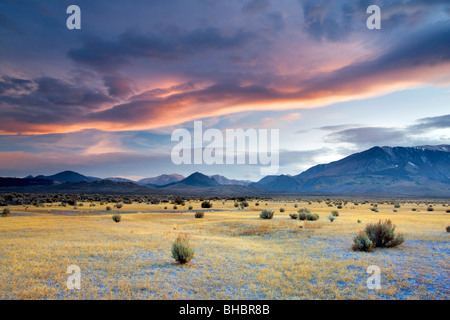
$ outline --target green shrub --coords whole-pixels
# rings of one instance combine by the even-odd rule
[[[210,208],[212,207],[212,203],[209,201],[204,201],[201,203],[201,207],[204,208]]]
[[[174,243],[172,247],[172,256],[175,260],[181,264],[183,264],[187,263],[192,260],[192,259],[194,255],[194,251],[190,246],[187,235],[179,235]]]
[[[193,207],[191,206],[189,206],[188,210],[193,210]]]
[[[108,207],[107,205],[106,210],[110,211],[112,209],[109,205]]]
[[[112,216],[112,220],[116,222],[117,223],[119,223],[121,220],[121,215],[119,214],[115,214]]]
[[[430,205],[431,206],[427,207],[427,211],[434,211],[434,208]]]
[[[394,206],[394,208],[398,209],[399,208],[401,207],[400,204],[396,203]]]
[[[353,242],[352,249],[355,251],[363,251],[372,252],[374,248],[374,244],[373,243],[368,236],[364,232],[360,232],[353,240],[354,244]]]
[[[238,202],[235,202],[234,204],[234,208],[235,206],[236,208],[240,206],[239,205]]]
[[[334,210],[331,212],[332,216],[336,217],[339,216],[339,212],[336,210]]]
[[[307,213],[305,214],[312,212],[308,209],[306,208],[302,208],[298,210],[298,213]]]
[[[319,219],[319,215],[316,213],[308,213],[310,214],[306,214],[306,220],[311,221],[315,221]]]
[[[122,203],[118,203],[114,206],[118,209],[119,209],[123,207],[123,204]]]
[[[247,201],[242,201],[241,204],[242,207],[248,207],[249,205]]]
[[[450,213],[450,210],[446,210],[446,213]]]
[[[280,212],[283,212],[281,213],[285,212],[285,209],[284,208],[280,208]]]
[[[272,219],[274,214],[274,211],[272,210],[267,209],[263,209],[260,215],[260,218],[265,219]]]
[[[307,218],[307,213],[301,212],[299,211],[298,215],[298,219],[301,220],[306,220]]]
[[[295,213],[292,213],[288,215],[293,219],[298,219],[299,215]]]
[[[378,223],[372,223],[367,225],[365,229],[366,234],[373,243],[375,247],[386,248],[398,246],[404,242],[404,238],[403,235],[395,235],[395,225],[392,225],[391,221],[389,220],[384,221],[384,222],[380,220]]]
[[[10,215],[11,212],[9,208],[4,208],[1,215],[2,217],[6,217]]]
[[[336,216],[332,215],[329,215],[328,218],[330,221],[331,222],[333,222],[335,220]]]
[[[357,220],[357,223],[361,223],[362,221],[361,220]]]
[[[450,226],[447,226],[446,229],[447,232],[450,232]]]
[[[259,206],[259,203],[257,202],[256,201],[255,206]]]
[[[416,208],[412,208],[412,211],[417,211],[417,209]]]
[[[173,207],[174,210],[178,209],[178,208],[175,204]]]
[[[204,212],[202,211],[197,211],[195,214],[195,218],[203,218],[204,216]]]

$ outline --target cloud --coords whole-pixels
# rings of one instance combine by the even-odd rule
[[[393,128],[373,127],[365,127],[361,128],[357,128],[344,130],[340,131],[330,134],[326,137],[326,142],[332,143],[343,142],[358,144],[364,144],[375,145],[382,144],[388,141],[392,143],[397,143],[403,141],[405,138],[405,133],[401,130]]]
[[[268,0],[250,0],[246,2],[242,8],[242,12],[245,13],[249,14],[253,14],[261,12],[267,9],[270,5],[270,1]]]
[[[147,58],[161,60],[177,60],[192,56],[202,52],[224,50],[241,48],[249,42],[254,36],[250,33],[240,29],[231,34],[226,34],[218,28],[212,27],[198,28],[188,32],[176,27],[168,27],[158,31],[145,34],[141,34],[133,31],[128,31],[123,33],[115,40],[108,41],[98,37],[90,36],[85,38],[82,47],[77,49],[73,49],[68,52],[68,56],[76,62],[104,72],[117,70],[122,66],[130,64],[133,59]]]
[[[432,129],[449,129],[450,127],[450,114],[446,115],[436,117],[432,117],[424,118],[417,120],[417,123],[408,127],[408,131],[413,132],[424,132],[428,131]]]

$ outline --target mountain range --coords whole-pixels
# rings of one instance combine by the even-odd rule
[[[0,178],[0,192],[37,192],[125,193],[172,194],[256,195],[287,194],[342,195],[362,195],[430,197],[450,197],[450,145],[440,145],[438,146],[401,147],[375,147],[330,163],[317,165],[297,175],[277,175],[267,176],[256,182],[244,180],[232,180],[220,175],[209,176],[196,172],[187,177],[176,174],[164,174],[157,177],[145,178],[138,181],[115,177],[104,179],[86,176],[72,171],[65,171],[54,175],[19,178]]]

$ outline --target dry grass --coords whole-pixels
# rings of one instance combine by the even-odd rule
[[[331,208],[324,203],[309,202],[287,203],[260,201],[257,207],[253,201],[243,210],[236,209],[233,201],[216,201],[203,219],[195,219],[188,207],[193,205],[193,211],[202,210],[200,201],[192,201],[174,211],[170,205],[164,211],[164,205],[131,204],[106,212],[106,205],[69,207],[49,206],[42,208],[19,206],[10,206],[11,216],[0,219],[0,299],[448,299],[449,252],[447,227],[450,215],[442,205],[435,204],[432,212],[426,212],[427,204],[403,203],[395,214],[391,204],[378,204],[378,213],[371,211],[369,204],[354,206],[350,203],[339,210],[339,217],[331,224],[326,218],[335,207]],[[405,245],[392,249],[376,250],[372,253],[356,252],[351,251],[352,238],[369,223],[381,220],[390,219],[405,236]],[[171,245],[180,233],[188,233],[195,252],[195,258],[185,266],[178,265],[171,256]],[[366,287],[367,267],[376,264],[382,269],[382,289],[377,292]],[[68,265],[78,265],[81,269],[81,291],[66,289]],[[319,221],[293,221],[288,215],[304,207],[320,214]],[[259,214],[263,208],[273,209],[276,213],[272,220],[260,220]],[[116,224],[110,217],[115,213],[122,214],[122,221]],[[278,212],[281,205],[286,209],[284,213]]]

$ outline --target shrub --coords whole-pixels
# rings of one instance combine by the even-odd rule
[[[122,203],[118,203],[114,206],[118,209],[119,209],[123,207],[123,204]]]
[[[335,217],[339,216],[339,212],[337,210],[333,210],[331,213],[331,215]]]
[[[11,212],[9,208],[4,208],[1,215],[2,217],[6,217],[10,215]]]
[[[430,205],[431,206],[427,207],[427,211],[434,211],[434,208]]]
[[[174,210],[178,209],[178,208],[175,204],[173,207]]]
[[[342,205],[338,205],[337,207],[338,209],[342,209]]]
[[[301,220],[306,220],[307,218],[307,213],[299,212],[298,215],[298,219]]]
[[[106,210],[110,211],[112,209],[109,205],[108,207],[107,205]]]
[[[288,215],[293,219],[298,219],[299,217],[299,215],[295,213],[292,213]]]
[[[115,214],[112,216],[112,220],[116,222],[117,223],[121,221],[121,215],[119,214]]]
[[[450,232],[450,226],[447,226],[446,229],[447,232]]]
[[[272,219],[274,214],[274,211],[272,210],[267,209],[263,209],[260,215],[260,218],[265,219]]]
[[[193,210],[193,207],[191,206],[189,206],[188,210]]]
[[[212,203],[209,201],[204,201],[201,203],[201,207],[204,208],[210,208],[212,207]]]
[[[446,213],[450,213],[450,210],[446,210]]]
[[[242,207],[248,207],[249,205],[247,201],[242,201],[241,204]]]
[[[283,212],[281,213],[285,212],[285,209],[284,208],[280,208],[280,212]]]
[[[362,221],[361,220],[357,220],[357,223],[361,223]]]
[[[395,235],[395,225],[392,225],[391,221],[387,220],[383,222],[381,220],[377,223],[372,223],[367,225],[365,229],[365,233],[373,243],[375,247],[386,248],[398,246],[404,242],[404,238],[403,235]]]
[[[311,221],[315,221],[319,219],[319,215],[317,213],[311,214],[313,213],[310,213],[306,215],[306,220]]]
[[[299,206],[296,204],[294,204],[294,207],[297,208]]]
[[[259,206],[259,203],[257,202],[256,201],[255,206]]]
[[[328,218],[330,221],[331,222],[333,222],[334,221],[336,216],[332,215],[329,215]]]
[[[184,200],[181,198],[180,197],[176,197],[174,200],[174,204],[178,205],[182,205],[184,204]]]
[[[300,209],[299,208],[298,213],[307,213],[305,214],[310,213],[310,210],[306,208],[301,208],[303,209]]]
[[[417,209],[416,208],[412,208],[412,211],[417,211]]]
[[[240,206],[239,205],[236,201],[234,204],[234,208],[235,206],[236,208]]]
[[[394,208],[398,209],[399,208],[401,207],[400,204],[396,203],[394,206]]]
[[[203,218],[204,216],[204,212],[202,211],[197,211],[195,214],[195,218]]]
[[[192,259],[194,255],[194,251],[190,246],[187,236],[188,235],[179,235],[174,243],[172,247],[172,256],[175,260],[181,264],[184,264],[192,260]]]
[[[355,251],[363,251],[372,252],[374,247],[373,243],[370,239],[364,232],[360,232],[353,240],[354,244],[353,242],[352,249]]]

